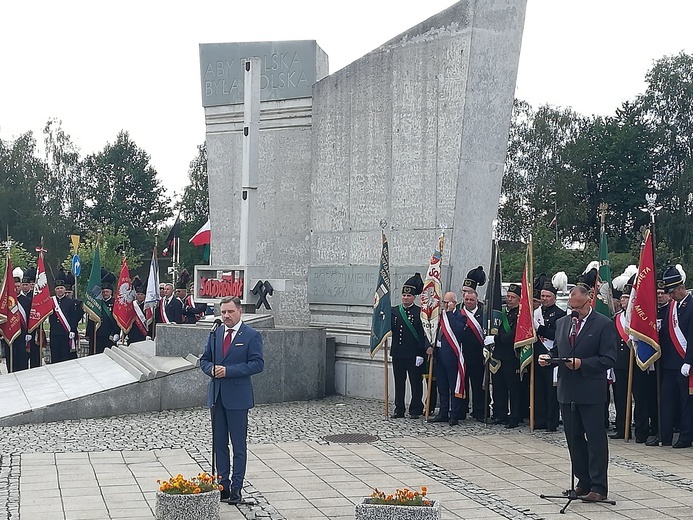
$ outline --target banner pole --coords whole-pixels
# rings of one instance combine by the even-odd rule
[[[532,351],[531,353],[530,374],[530,393],[529,397],[530,415],[529,420],[530,422],[529,427],[531,432],[534,432],[535,420],[535,373],[534,350],[534,344],[533,342],[531,347]],[[533,244],[530,235],[529,250],[529,278],[527,282],[527,288],[524,290],[528,290],[531,284],[533,284]]]
[[[389,337],[385,340],[384,345],[384,391],[385,417],[388,418],[389,416],[389,374],[388,351],[388,344],[390,339]]]

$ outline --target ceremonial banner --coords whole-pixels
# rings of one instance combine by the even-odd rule
[[[525,368],[532,362],[533,350],[533,345],[536,340],[536,335],[533,323],[533,312],[532,301],[533,287],[532,282],[533,278],[532,271],[532,244],[531,239],[527,246],[525,266],[522,277],[522,285],[519,310],[518,314],[514,345],[514,349],[519,350],[520,366],[520,379]]]
[[[12,342],[18,337],[22,330],[22,319],[17,298],[17,293],[12,271],[13,271],[9,251],[6,258],[6,267],[4,279],[0,291],[0,332],[9,346],[10,352]],[[11,371],[11,365],[8,361],[8,366]]]
[[[95,322],[97,329],[101,322],[101,303],[102,299],[101,292],[101,269],[98,241],[95,248],[91,271],[83,306],[91,321]]]
[[[424,332],[431,347],[435,344],[440,316],[440,310],[442,297],[441,290],[441,268],[442,254],[444,243],[444,233],[439,238],[438,243],[438,247],[434,250],[424,282],[424,286],[421,296],[421,319]]]
[[[661,355],[657,326],[656,273],[654,266],[652,236],[648,230],[645,237],[645,243],[641,253],[638,273],[631,294],[626,314],[627,330],[632,338],[637,364],[643,370],[647,370]]]
[[[33,295],[28,323],[28,333],[32,332],[41,325],[44,320],[53,312],[54,308],[51,298],[46,275],[44,265],[42,248],[37,248],[39,255],[37,265],[37,269],[36,280],[33,291]]]
[[[485,308],[487,313],[486,319],[487,335],[497,335],[502,323],[502,293],[501,266],[497,241],[494,239],[492,243],[491,272],[491,279],[487,287]],[[500,361],[494,358],[491,351],[488,356],[485,356],[485,360],[488,364],[490,371],[495,374],[500,367]],[[483,350],[488,352],[489,347]],[[484,384],[488,384],[487,380]]]
[[[165,246],[162,252],[162,256],[168,256],[169,251],[173,249],[176,239],[180,237],[181,228],[179,218],[180,220],[180,212],[166,239],[164,242]]]
[[[113,317],[120,328],[126,333],[130,331],[135,317],[135,312],[132,303],[135,298],[135,293],[131,284],[128,267],[125,259],[123,259],[120,275],[118,280],[113,309]]]
[[[608,256],[607,237],[602,227],[599,261],[597,288],[594,299],[594,309],[601,314],[611,318],[614,312],[614,305],[612,291],[612,281],[609,261]]]
[[[391,336],[391,304],[390,289],[391,285],[389,259],[389,252],[388,243],[385,234],[382,232],[382,246],[378,280],[374,297],[373,312],[370,342],[370,353],[372,359],[388,338]]]
[[[160,299],[159,282],[159,277],[157,257],[157,249],[155,245],[153,251],[147,283],[146,293],[144,305],[146,319],[149,326],[153,321],[155,309]]]
[[[208,219],[204,225],[197,231],[189,241],[191,243],[196,246],[200,246],[210,244],[211,240],[211,230],[210,219]]]

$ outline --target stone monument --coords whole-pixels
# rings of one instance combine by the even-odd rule
[[[326,55],[314,41],[200,44],[201,93],[205,112],[212,237],[211,252],[214,264],[243,270],[248,288],[263,279],[290,280],[290,290],[274,293],[271,310],[278,325],[311,325],[324,327],[336,343],[335,385],[339,393],[381,397],[382,391],[381,362],[370,361],[367,347],[380,247],[380,220],[386,220],[396,304],[401,282],[416,271],[423,273],[442,229],[447,237],[443,258],[443,287],[459,291],[465,272],[477,265],[489,266],[492,221],[497,214],[526,6],[526,0],[468,0],[459,2],[391,40],[331,76]],[[252,265],[240,265],[244,127],[242,64],[255,57],[261,65],[257,192],[257,211],[252,223],[257,253]]]

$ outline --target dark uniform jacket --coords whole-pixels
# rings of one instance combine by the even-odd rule
[[[558,320],[554,347],[549,354],[553,357],[575,357],[581,359],[581,367],[576,370],[571,370],[563,363],[558,363],[558,384],[557,391],[559,403],[568,404],[572,402],[579,404],[598,404],[606,402],[606,372],[615,365],[618,340],[618,333],[612,320],[593,310],[583,321],[579,333],[574,340],[574,349],[570,340],[571,318],[566,316]]]
[[[519,307],[518,307],[506,311],[507,315],[507,319],[510,326],[510,330],[506,331],[502,323],[499,328],[499,332],[494,337],[495,346],[493,352],[493,357],[499,360],[514,361],[520,361],[515,350],[514,345]]]
[[[660,361],[662,369],[670,369],[679,370],[684,362],[684,358],[681,357],[675,347],[670,335],[670,314],[672,306],[677,303],[672,299],[667,305],[658,309],[658,318],[662,319],[660,333],[660,342],[662,355]],[[677,311],[680,329],[688,341],[689,344],[686,353],[685,362],[693,365],[693,299],[689,293],[677,306]]]
[[[391,316],[392,344],[390,354],[392,358],[413,358],[417,356],[424,357],[425,355],[427,340],[424,333],[421,318],[421,308],[414,304],[407,308],[401,306],[391,307]],[[410,327],[404,322],[400,310],[401,307],[404,311],[407,318],[412,325],[418,336],[411,333]]]
[[[116,334],[120,335],[121,331],[113,317],[113,307],[115,300],[113,297],[108,300],[104,300],[102,303],[100,318],[101,316],[101,322],[96,334],[97,341],[109,339]],[[93,339],[95,321],[88,320],[86,331],[86,336]]]
[[[129,332],[128,333],[128,344],[135,342],[144,341],[147,336],[152,336],[152,328],[153,324],[145,325],[146,331],[146,335],[142,332],[137,324],[139,322],[139,318],[135,317],[135,319]],[[145,315],[144,308],[144,303],[134,302],[134,304],[138,305],[142,311],[142,314]]]
[[[54,311],[49,317],[50,331],[50,337],[67,337],[71,331],[77,336],[79,322],[82,316],[82,308],[81,301],[64,296],[63,298],[58,299],[59,306],[65,316],[70,327],[69,331],[66,330],[58,318],[57,312]]]
[[[555,304],[545,308],[541,307],[544,323],[543,325],[539,325],[536,332],[538,337],[534,350],[534,358],[537,359],[540,354],[544,354],[548,352],[539,338],[542,337],[548,340],[555,341],[556,327],[558,320],[566,315],[566,312],[556,305]]]
[[[484,337],[483,308],[480,302],[474,314],[475,318],[482,328],[480,334],[481,338],[480,340],[475,331],[476,327],[471,321],[467,319],[467,313],[461,308],[458,310],[465,319],[465,327],[461,335],[461,340],[464,356],[467,361],[474,360],[483,359],[483,341]]]
[[[205,303],[196,303],[191,296],[187,296],[183,301],[183,323],[190,324],[195,324],[198,320],[200,316],[206,312],[207,306]],[[191,301],[194,305],[190,305]]]
[[[166,314],[170,322],[179,324],[183,323],[183,317],[184,306],[182,301],[178,298],[172,295],[167,303],[166,298],[162,298],[159,302],[159,306],[165,305]],[[156,313],[156,323],[164,323],[161,313],[161,309],[157,306]]]

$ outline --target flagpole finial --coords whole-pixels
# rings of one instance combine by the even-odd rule
[[[598,207],[600,215],[601,228],[602,232],[604,231],[605,227],[605,218],[606,212],[609,206],[606,202],[601,202]]]
[[[379,221],[379,225],[382,230],[384,230],[387,226],[387,221],[386,219],[382,219]]]

